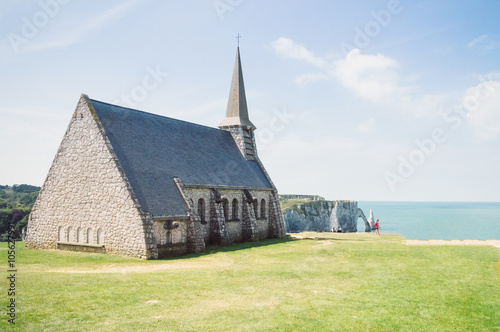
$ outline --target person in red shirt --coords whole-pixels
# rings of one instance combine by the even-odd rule
[[[379,219],[377,219],[377,221],[375,223],[376,234],[379,235],[380,235],[379,231],[380,227],[379,223]]]

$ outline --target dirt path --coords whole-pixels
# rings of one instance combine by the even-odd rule
[[[153,261],[149,264],[143,264],[125,265],[115,264],[100,266],[94,269],[83,269],[79,270],[75,269],[56,269],[47,271],[47,272],[60,273],[72,273],[76,274],[99,273],[145,273],[154,271],[158,271],[178,269],[212,269],[216,267],[226,268],[234,264],[233,260],[227,259],[216,262],[209,261],[192,263],[191,261],[178,261],[177,263],[169,262],[161,263],[157,261]]]
[[[479,246],[490,245],[495,247],[500,248],[500,240],[483,240],[485,241],[477,240],[429,240],[425,241],[421,240],[406,240],[406,245],[470,245]]]

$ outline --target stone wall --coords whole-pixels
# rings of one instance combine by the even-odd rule
[[[267,219],[257,219],[256,222],[257,231],[257,235],[259,239],[265,239],[270,237],[269,234],[269,223]]]
[[[241,220],[229,220],[227,223],[228,238],[234,242],[241,242],[243,241],[242,237],[242,233]]]
[[[279,196],[276,189],[269,194],[269,238],[281,238],[285,237],[286,233],[285,229],[285,225],[282,212],[281,207],[279,200]],[[257,157],[257,159],[260,164],[260,161]],[[274,188],[274,184],[272,184]],[[264,173],[267,174],[267,172]]]
[[[206,244],[219,244],[239,242],[248,240],[243,237],[245,220],[248,222],[253,219],[252,225],[255,235],[251,238],[263,239],[269,237],[269,214],[270,190],[248,190],[254,200],[251,204],[247,203],[242,189],[224,189],[218,188],[217,190],[221,197],[222,202],[218,203],[214,203],[215,199],[214,194],[211,188],[187,187],[185,189],[187,195],[194,203],[193,209],[200,219],[201,227],[203,234],[203,238]],[[227,238],[221,237],[215,233],[219,232],[213,228],[216,224],[221,226],[214,227],[218,229],[226,229],[223,232]],[[206,211],[203,219],[199,212],[202,210]],[[236,209],[233,209],[233,200],[237,201]],[[198,204],[204,204],[201,209]],[[223,205],[227,203],[225,211]]]
[[[230,132],[234,140],[243,156],[248,160],[253,160],[256,158],[257,154],[255,142],[255,136],[253,130],[245,129],[238,125],[233,126],[223,126],[219,128]]]
[[[187,243],[187,220],[174,220],[173,224],[179,225],[175,228],[170,230],[171,235],[170,239],[170,243],[174,244],[177,243]],[[168,222],[164,220],[155,220],[153,223],[153,229],[155,241],[156,245],[163,245],[167,244],[167,230],[165,226]]]
[[[273,190],[270,192],[266,201],[268,205],[268,213],[267,232],[263,226],[261,221],[256,227],[259,228],[259,238],[267,233],[267,237],[272,238],[282,238],[286,235],[284,222],[277,189],[267,171],[258,156],[256,141],[253,129],[243,129],[242,126],[237,125],[235,126],[222,126],[218,128],[229,131],[244,157],[248,160],[253,160],[258,164],[271,186]],[[229,232],[234,234],[234,227],[229,227]],[[257,222],[260,216],[256,215]],[[228,169],[230,170],[230,165],[228,165]]]
[[[78,251],[82,252],[99,253],[106,253],[106,249],[104,245],[93,245],[82,243],[73,243],[61,242],[57,242],[57,249],[65,250],[70,251]]]
[[[44,184],[34,205],[28,225],[26,244],[26,248],[53,249],[58,248],[57,242],[92,244],[103,244],[106,252],[146,259],[157,258],[157,253],[153,233],[152,221],[148,214],[142,211],[107,138],[93,110],[89,108],[89,102],[82,96],[66,132]],[[69,246],[59,245],[59,248],[69,248]]]

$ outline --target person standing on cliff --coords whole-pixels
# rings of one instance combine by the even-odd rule
[[[379,219],[377,219],[377,221],[375,223],[376,234],[379,235],[380,235],[379,230],[380,226],[379,225]]]

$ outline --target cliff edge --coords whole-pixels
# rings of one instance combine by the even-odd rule
[[[365,232],[370,232],[374,229],[366,217],[364,213],[357,205],[357,201],[347,201],[343,200],[331,201],[325,200],[321,197],[316,195],[280,195],[280,201],[282,208],[286,232],[290,233],[307,231],[326,232],[357,232],[357,224],[358,218],[362,218],[365,224]]]

